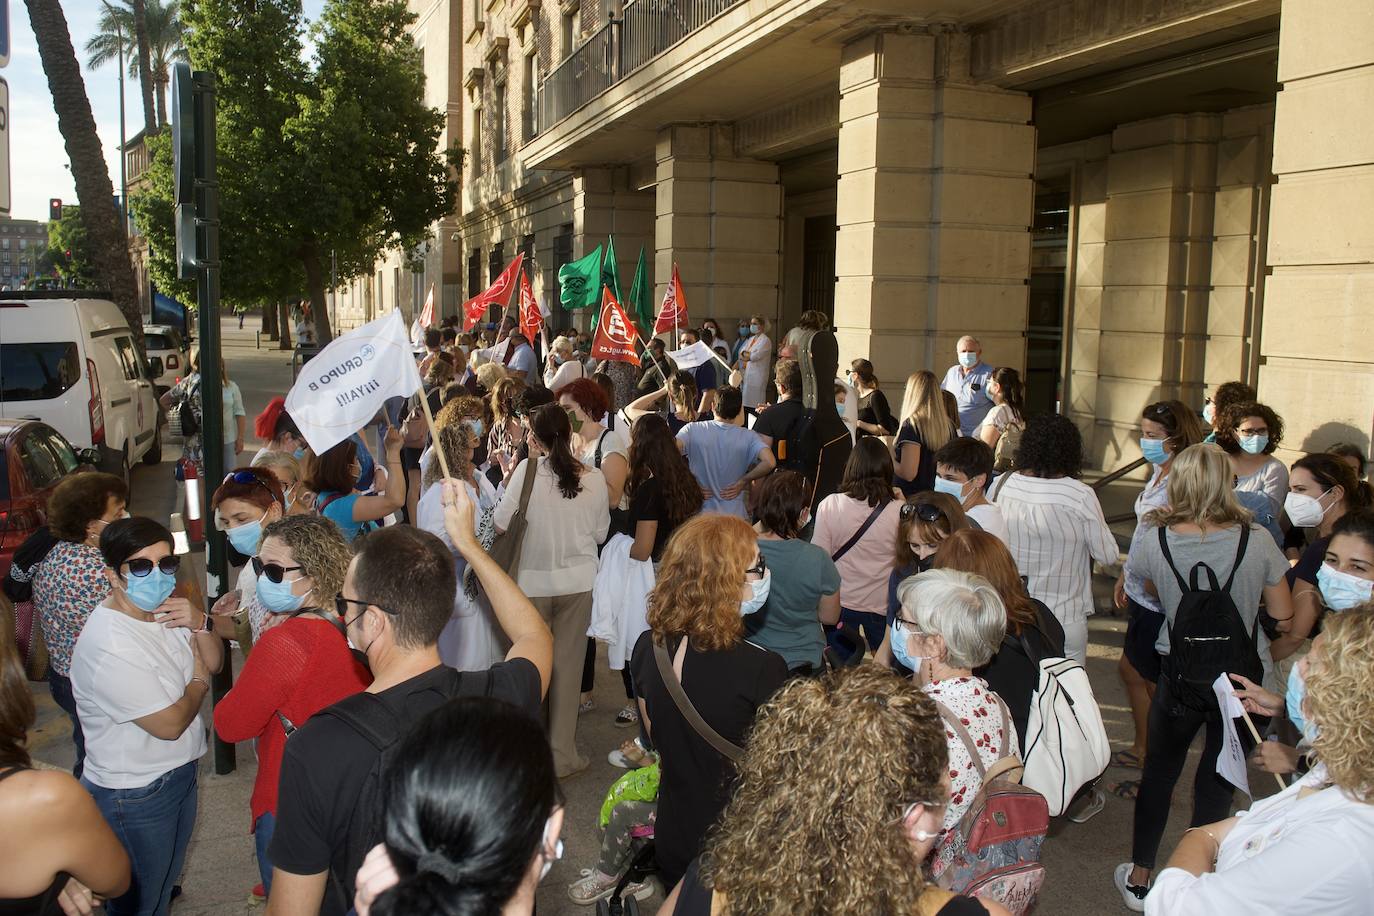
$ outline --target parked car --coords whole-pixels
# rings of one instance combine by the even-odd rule
[[[160,357],[146,362],[139,357],[129,325],[117,307],[104,292],[64,291],[14,291],[0,294],[0,416],[41,420],[60,432],[74,447],[98,449],[101,469],[128,479],[129,468],[137,459],[153,465],[161,460],[161,414],[151,378],[163,373]]]
[[[162,360],[163,372],[152,379],[158,397],[175,385],[185,374],[189,373],[189,345],[182,337],[179,329],[169,325],[157,324],[144,324],[145,353],[150,360],[155,356]]]
[[[7,573],[15,551],[34,530],[47,523],[47,503],[52,490],[67,475],[88,470],[100,457],[94,450],[78,450],[59,432],[48,424],[33,420],[0,419],[0,579]]]

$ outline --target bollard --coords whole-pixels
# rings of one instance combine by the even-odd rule
[[[200,483],[199,474],[195,462],[187,460],[183,462],[186,503],[186,529],[190,542],[197,543],[204,541],[204,531],[200,497]]]

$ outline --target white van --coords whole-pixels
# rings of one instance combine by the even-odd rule
[[[101,453],[101,468],[128,479],[128,467],[140,459],[151,465],[161,460],[160,414],[149,367],[139,358],[127,320],[105,293],[54,289],[50,291],[7,291],[0,294],[0,415],[12,418],[34,417],[56,428],[77,448],[95,448]]]

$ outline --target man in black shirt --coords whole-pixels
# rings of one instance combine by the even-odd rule
[[[789,358],[781,358],[775,365],[775,380],[779,393],[779,401],[760,413],[752,430],[773,449],[779,467],[784,467],[790,456],[786,454],[786,448],[783,444],[803,413],[801,366],[797,361]]]
[[[394,719],[397,742],[423,716],[456,695],[485,694],[511,703],[537,716],[552,668],[552,635],[529,600],[481,546],[474,534],[474,507],[465,486],[444,481],[445,527],[454,547],[475,572],[512,647],[505,659],[487,673],[457,674],[440,663],[436,639],[451,616],[457,584],[452,554],[438,537],[407,525],[383,528],[368,535],[350,565],[338,601],[350,641],[365,653],[375,679],[367,691],[383,702]],[[267,916],[341,916],[351,907],[356,876],[369,842],[380,841],[383,829],[378,816],[353,817],[384,751],[332,710],[360,699],[354,696],[316,715],[290,736],[283,757],[276,826],[269,851],[275,868]]]

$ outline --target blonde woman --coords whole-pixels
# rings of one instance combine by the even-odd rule
[[[698,395],[694,374],[689,371],[679,370],[670,374],[666,385],[658,390],[645,395],[628,404],[624,412],[632,423],[644,415],[655,412],[657,403],[666,397],[671,407],[665,416],[671,432],[675,435],[685,426],[700,419],[709,419],[709,414],[697,413]]]
[[[1367,606],[1328,616],[1323,630],[1298,668],[1306,695],[1297,703],[1312,738],[1316,767],[1285,790],[1254,803],[1248,811],[1186,831],[1144,903],[1144,911],[1155,916],[1187,916],[1283,910],[1337,916],[1356,916],[1369,912],[1374,883],[1368,864],[1374,857],[1374,644],[1374,608]],[[1250,712],[1278,716],[1285,707],[1284,699],[1252,685],[1237,692]]]
[[[959,432],[945,410],[939,381],[932,371],[923,370],[912,374],[907,380],[900,415],[900,424],[894,446],[897,462],[895,482],[906,496],[933,489],[936,476],[935,453]]]
[[[1206,727],[1206,740],[1194,782],[1193,825],[1222,820],[1230,810],[1234,787],[1215,771],[1223,739],[1221,718],[1214,695],[1178,677],[1182,663],[1171,654],[1170,636],[1184,591],[1182,583],[1197,575],[1206,589],[1209,571],[1228,593],[1252,642],[1245,671],[1229,670],[1258,682],[1269,663],[1268,639],[1256,624],[1261,596],[1270,615],[1284,627],[1292,615],[1291,598],[1285,575],[1289,565],[1275,543],[1237,502],[1233,491],[1233,468],[1225,452],[1215,444],[1198,444],[1182,450],[1173,460],[1167,484],[1167,505],[1148,514],[1144,520],[1151,528],[1128,558],[1127,573],[1139,575],[1158,596],[1167,621],[1155,645],[1163,657],[1161,675],[1150,704],[1144,768],[1136,800],[1132,861],[1118,867],[1114,878],[1128,908],[1141,911],[1171,805],[1173,790],[1198,729]],[[1249,736],[1242,731],[1241,739],[1248,753]],[[1199,673],[1190,667],[1186,672],[1193,679]]]
[[[581,361],[575,358],[572,340],[565,337],[557,337],[552,341],[543,376],[545,387],[557,391],[576,379],[587,377],[586,368]]]
[[[751,316],[747,341],[740,349],[737,366],[742,374],[741,388],[745,406],[757,407],[765,403],[773,353],[773,343],[767,335],[768,321],[760,315]]]
[[[285,494],[287,515],[313,514],[314,494],[308,491],[303,484],[302,463],[292,454],[276,451],[266,451],[253,461],[252,466],[266,470],[273,475],[280,484]]]
[[[935,843],[950,794],[945,730],[933,702],[914,684],[866,664],[821,678],[791,680],[759,713],[741,762],[737,787],[702,858],[692,865],[659,912],[671,916],[705,916],[710,913],[879,913],[918,916],[1005,916],[1007,910],[998,903],[950,894],[927,883],[921,865]]]

